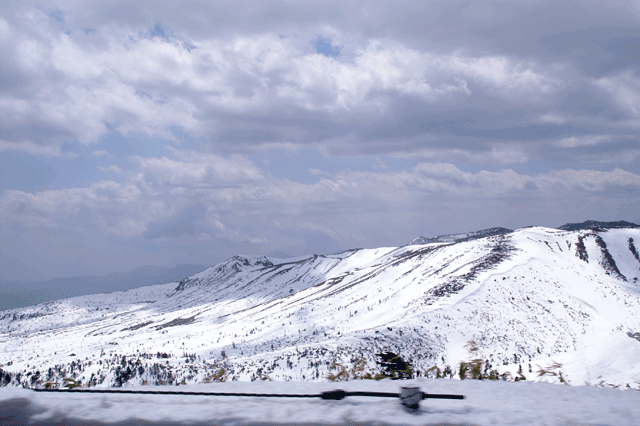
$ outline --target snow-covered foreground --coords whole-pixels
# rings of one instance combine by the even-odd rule
[[[368,424],[383,425],[595,425],[637,426],[640,422],[640,392],[581,386],[566,386],[546,383],[439,380],[429,379],[416,379],[404,381],[377,381],[364,380],[336,383],[288,382],[234,382],[165,387],[137,386],[126,389],[213,392],[274,393],[295,393],[314,394],[339,388],[349,391],[399,392],[401,386],[418,386],[426,393],[449,393],[466,395],[464,400],[422,400],[418,413],[410,413],[404,409],[397,398],[348,397],[340,401],[325,401],[318,398],[308,399],[154,395],[119,395],[64,393],[38,393],[32,390],[10,387],[0,388],[0,424],[16,426],[26,424],[40,425],[71,424],[87,426],[107,424],[128,425],[257,425],[281,424],[340,425]]]

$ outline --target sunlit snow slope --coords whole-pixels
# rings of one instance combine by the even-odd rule
[[[608,229],[569,231],[532,227],[505,234],[456,243],[436,243],[395,248],[358,249],[332,255],[281,259],[240,255],[178,283],[147,287],[116,293],[78,297],[0,313],[0,383],[30,386],[71,377],[91,386],[151,383],[177,384],[208,380],[324,380],[334,361],[350,367],[360,356],[368,362],[365,371],[377,372],[375,353],[391,350],[411,362],[419,375],[434,365],[444,370],[448,365],[455,375],[459,362],[471,359],[467,343],[475,340],[490,368],[516,373],[520,366],[527,380],[536,380],[537,371],[559,361],[563,378],[571,384],[597,384],[640,388],[640,340],[640,300],[640,229]]]

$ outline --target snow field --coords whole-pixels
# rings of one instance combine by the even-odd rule
[[[419,386],[424,393],[464,394],[465,400],[422,400],[418,413],[410,413],[404,409],[397,398],[348,397],[340,401],[325,401],[318,398],[308,399],[154,395],[126,395],[39,393],[21,388],[0,388],[0,406],[6,414],[11,406],[18,407],[21,398],[30,404],[21,410],[33,414],[16,417],[12,425],[28,424],[41,425],[78,423],[85,425],[132,424],[163,424],[271,425],[288,424],[338,425],[475,425],[479,426],[524,425],[536,426],[595,425],[637,426],[640,415],[640,392],[580,386],[573,387],[545,383],[435,380],[416,379],[405,381],[357,381],[337,383],[281,382],[234,382],[217,384],[164,387],[139,386],[128,389],[204,392],[287,393],[315,394],[339,388],[348,391],[400,392],[400,386]]]

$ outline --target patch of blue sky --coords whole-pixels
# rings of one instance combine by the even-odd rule
[[[161,22],[159,22],[145,32],[141,34],[142,37],[149,38],[159,38],[165,41],[174,43],[177,42],[190,53],[196,46],[189,42],[182,36],[177,34],[168,26]]]
[[[319,36],[311,43],[315,46],[316,52],[325,56],[335,58],[339,56],[341,52],[341,47],[332,45],[332,39],[321,37],[323,36]]]
[[[173,32],[167,27],[161,23],[157,23],[150,29],[149,30],[149,36],[153,38],[154,37],[159,37],[166,40],[169,40],[173,38]]]
[[[137,169],[137,163],[130,158],[134,156],[147,157],[173,157],[169,142],[165,139],[136,134],[123,135],[111,129],[109,133],[101,137],[97,143],[85,146],[64,144],[62,148],[63,155],[58,157],[43,156],[17,151],[0,151],[0,168],[2,175],[0,182],[0,190],[15,189],[29,192],[76,187],[86,187],[100,180],[113,180],[121,183],[126,176],[126,172]]]
[[[169,96],[164,93],[155,93],[155,94],[145,91],[138,89],[137,88],[135,92],[137,96],[151,100],[155,103],[158,104],[165,104],[169,101]]]
[[[145,134],[139,133],[131,133],[123,134],[118,132],[110,126],[109,132],[99,138],[98,142],[89,147],[94,151],[105,151],[112,156],[118,158],[126,158],[131,156],[152,157],[159,157],[168,156],[172,151],[168,148],[172,143],[163,137],[151,137]],[[173,133],[174,129],[170,129]]]
[[[55,8],[57,9],[47,10],[45,12],[48,16],[52,18],[61,24],[65,24],[65,20],[66,16],[64,12],[62,10]]]
[[[23,152],[8,151],[0,153],[0,167],[3,171],[3,175],[0,181],[0,191],[11,189],[21,190],[27,192],[34,192],[53,189],[62,189],[72,187],[83,187],[100,179],[100,172],[97,167],[99,163],[98,158],[92,158],[85,153],[78,154],[80,155],[53,157],[36,156]]]
[[[67,15],[61,9],[55,8],[51,9],[51,8],[40,7],[40,11],[53,20],[60,26],[62,32],[67,35],[71,35],[73,32],[73,27],[68,24],[67,19]]]
[[[4,151],[0,153],[0,170],[2,170],[0,181],[0,190],[10,190],[12,189],[30,192],[49,188],[52,180],[56,178],[58,172],[57,168],[50,159],[18,151]]]
[[[144,29],[139,30],[138,35],[141,39],[151,39],[158,38],[166,42],[175,42],[176,38],[173,32],[170,28],[163,24],[159,22],[152,27]]]

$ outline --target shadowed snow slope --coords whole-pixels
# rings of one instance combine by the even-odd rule
[[[640,342],[631,336],[640,331],[640,229],[592,229],[571,231],[534,227],[457,243],[435,243],[394,248],[356,249],[336,254],[280,259],[258,256],[238,256],[177,283],[145,287],[122,292],[78,297],[0,313],[0,383],[30,386],[71,377],[91,386],[155,383],[175,384],[208,381],[257,379],[323,381],[336,362],[349,369],[362,357],[366,362],[364,372],[378,373],[375,354],[385,350],[399,353],[419,374],[436,365],[443,370],[449,365],[455,376],[459,362],[471,359],[467,343],[474,340],[488,368],[515,375],[520,367],[527,380],[563,380],[578,385],[586,383],[638,388]],[[539,378],[538,370],[548,370],[555,361],[564,365]]]

